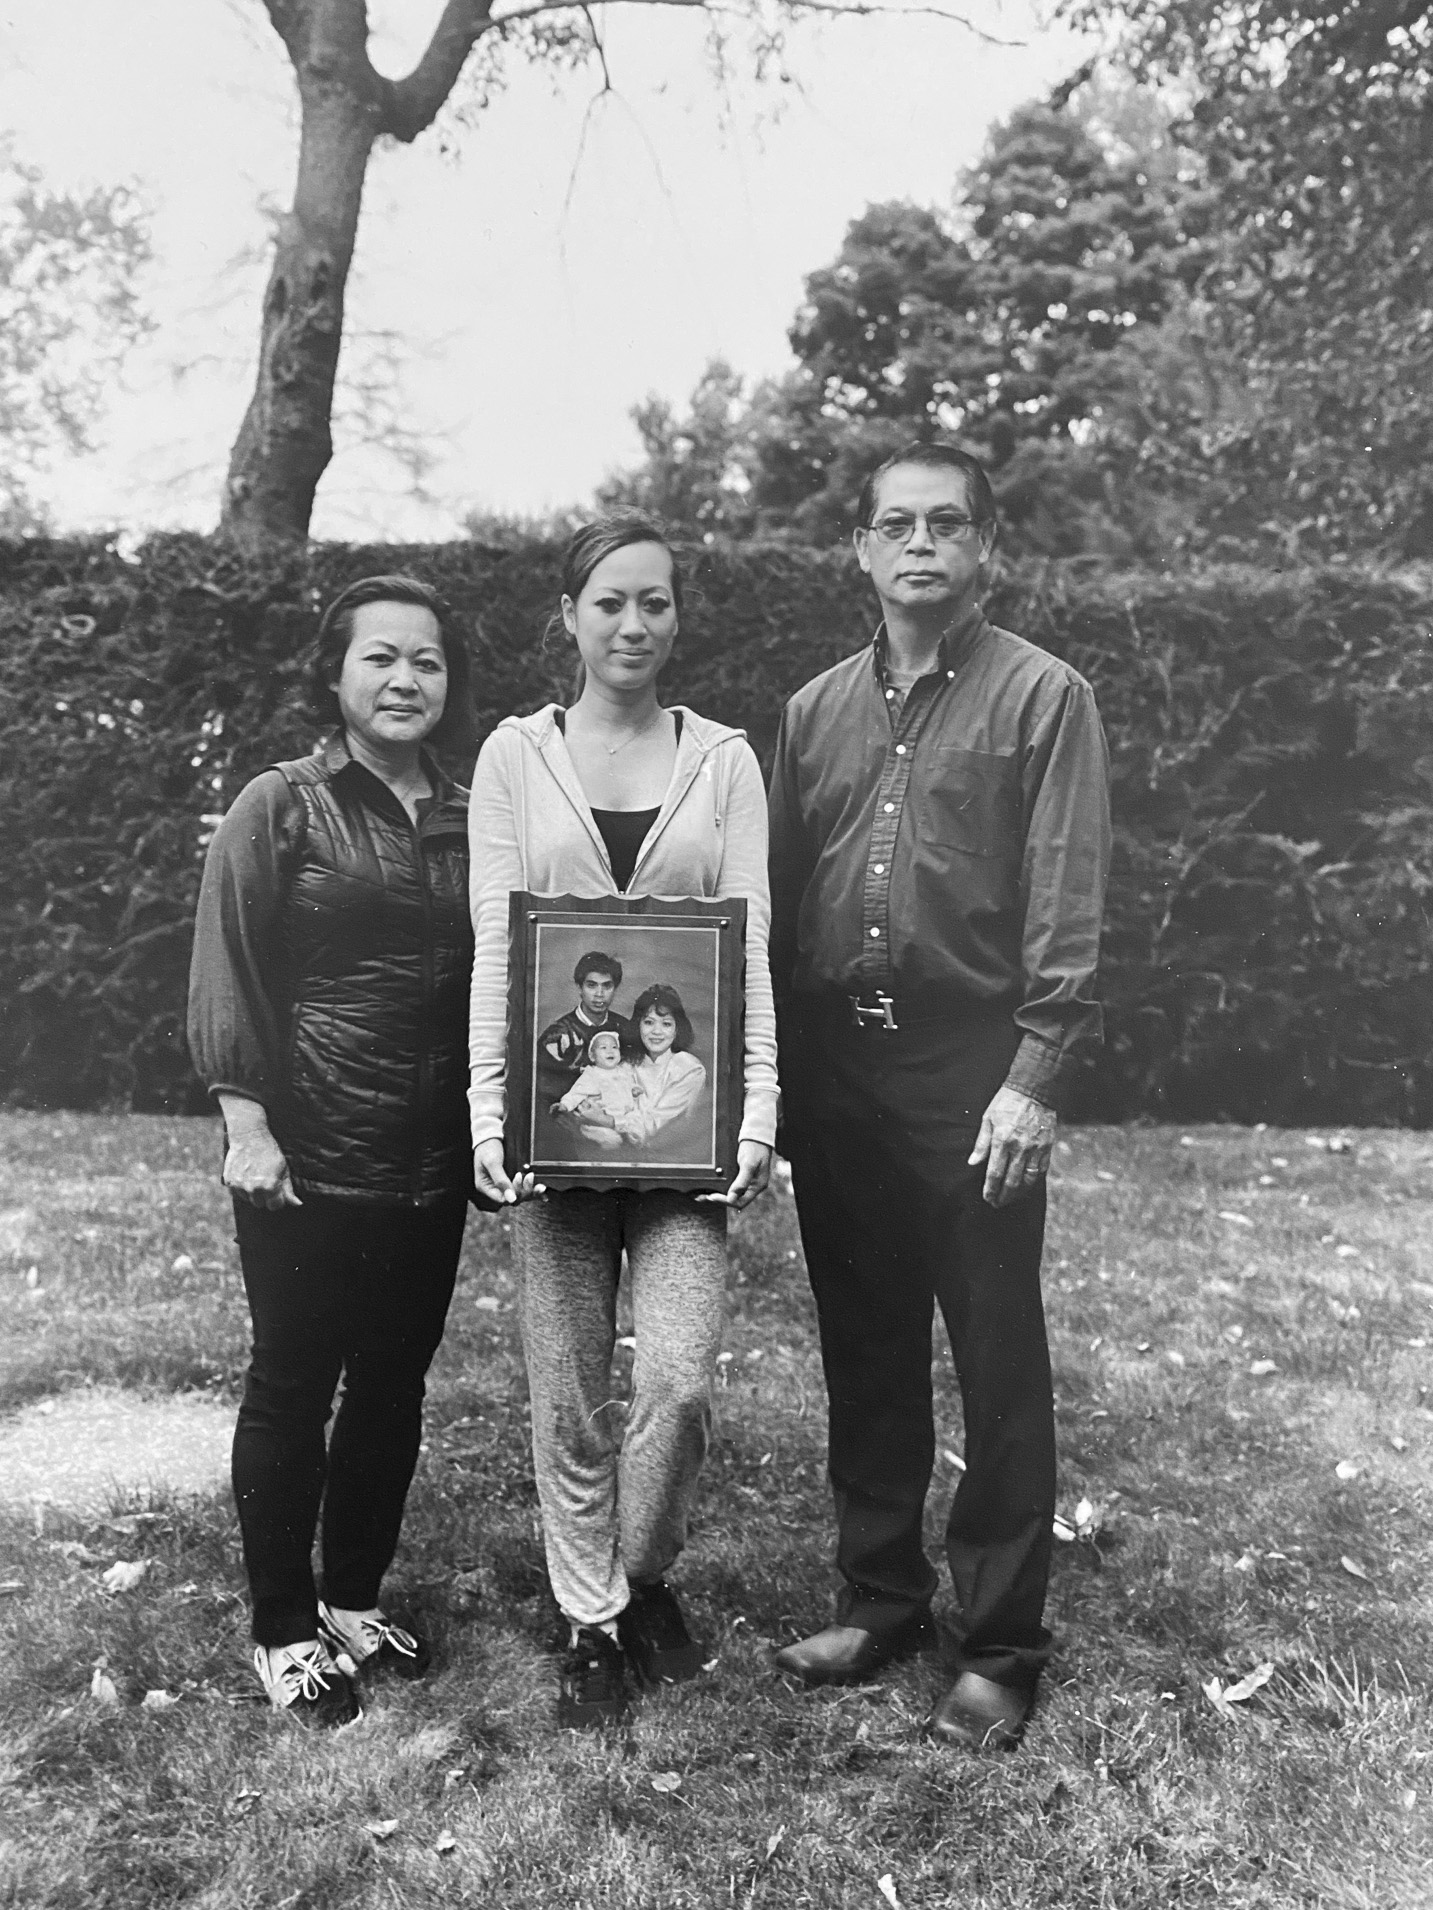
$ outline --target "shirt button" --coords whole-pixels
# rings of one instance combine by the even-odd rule
[[[887,689],[885,695],[888,700],[893,699],[894,695],[894,689]]]
[[[907,752],[906,745],[897,745],[895,753],[900,756],[904,756]]]
[[[947,676],[948,680],[953,680],[955,673],[953,670],[947,670]]]
[[[885,871],[885,865],[882,863],[873,864],[873,872],[881,876]]]
[[[879,938],[880,932],[879,927],[872,927],[870,934],[873,939]]]
[[[884,803],[884,813],[890,814],[894,813],[895,805],[891,802]]]

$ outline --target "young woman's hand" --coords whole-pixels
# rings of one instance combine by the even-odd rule
[[[510,1177],[505,1170],[503,1142],[497,1138],[480,1142],[474,1149],[474,1177],[478,1192],[500,1204],[512,1204],[544,1194],[546,1189],[529,1169],[520,1170],[516,1176]]]
[[[768,1188],[773,1150],[764,1144],[742,1140],[738,1146],[738,1173],[725,1194],[698,1195],[698,1199],[727,1205],[739,1211],[753,1203]]]
[[[227,1145],[222,1174],[223,1184],[240,1198],[262,1208],[273,1210],[303,1205],[293,1187],[286,1158],[270,1130],[264,1105],[246,1096],[222,1093],[219,1097],[226,1127]]]

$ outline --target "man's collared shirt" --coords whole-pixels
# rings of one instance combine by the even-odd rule
[[[916,682],[902,701],[886,678],[884,631],[864,650],[816,678],[790,700],[783,715],[771,788],[772,975],[777,997],[813,991],[949,1000],[955,1010],[1008,1007],[1023,1036],[1007,1084],[1058,1107],[1082,1043],[1100,1039],[1102,1014],[1093,994],[1110,843],[1107,752],[1091,687],[1065,663],[987,622],[977,607],[945,636],[936,669]]]

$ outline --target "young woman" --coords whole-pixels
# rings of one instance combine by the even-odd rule
[[[471,961],[465,797],[423,745],[470,733],[467,655],[435,593],[408,576],[377,576],[349,585],[323,615],[308,675],[313,714],[331,731],[318,754],[264,770],[242,790],[213,837],[203,872],[190,981],[189,1041],[197,1070],[222,1107],[228,1141],[222,1180],[233,1196],[241,1264],[253,1322],[253,1352],[233,1445],[233,1483],[253,1604],[256,1670],[273,1705],[289,1717],[332,1726],[357,1715],[357,1697],[342,1666],[418,1677],[429,1662],[426,1642],[385,1615],[378,1592],[396,1545],[419,1442],[425,1373],[443,1334],[472,1182],[465,1092],[467,995]],[[321,1500],[324,1602],[319,1601],[309,1560]],[[345,1387],[327,1450],[323,1434],[341,1371]]]
[[[561,1672],[559,1719],[571,1725],[596,1724],[626,1709],[628,1666],[644,1685],[691,1677],[702,1660],[665,1576],[680,1552],[711,1426],[711,1389],[724,1316],[726,1208],[744,1208],[767,1186],[776,1116],[775,1026],[767,960],[766,802],[757,760],[741,733],[658,701],[657,680],[677,637],[682,587],[671,549],[650,523],[629,518],[586,525],[568,546],[560,621],[581,662],[575,703],[504,721],[486,742],[476,768],[470,818],[476,948],[471,1013],[471,1106],[477,1187],[516,1208],[512,1233],[532,1402],[533,1447],[550,1580],[571,1639]],[[539,1198],[530,1171],[505,1171],[503,1143],[509,892],[521,889],[543,894],[743,897],[747,900],[745,1094],[736,1177],[726,1194],[704,1200],[678,1191],[571,1190]],[[665,1106],[695,1058],[673,1050],[683,1013],[671,990],[648,990],[639,1002],[644,1073]],[[615,1416],[609,1381],[622,1250],[629,1258],[637,1351],[625,1434]]]

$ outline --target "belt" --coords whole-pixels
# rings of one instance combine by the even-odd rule
[[[1008,1025],[1012,1011],[1008,1004],[981,1002],[945,989],[928,988],[892,993],[879,988],[852,994],[833,987],[799,995],[795,1000],[815,1006],[838,1023],[873,1033],[898,1031],[905,1026],[939,1021],[954,1027],[976,1023],[1000,1022]]]

